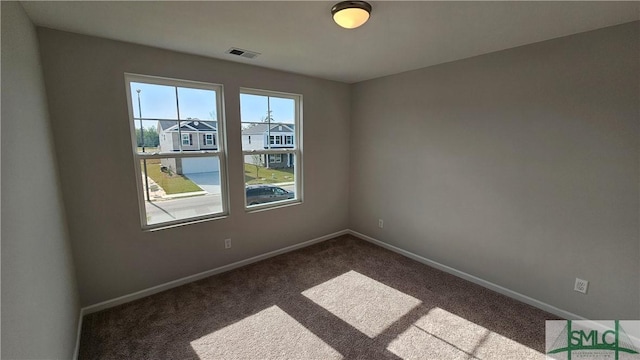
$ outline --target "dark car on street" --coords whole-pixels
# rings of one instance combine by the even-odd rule
[[[280,187],[272,185],[250,185],[246,187],[246,201],[247,205],[254,205],[283,200],[291,199],[295,198],[294,192],[288,191]]]

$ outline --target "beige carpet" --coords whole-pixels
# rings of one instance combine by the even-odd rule
[[[545,319],[557,319],[552,315],[350,236],[344,236],[318,244],[97,313],[84,316],[79,359],[435,359],[543,359]]]

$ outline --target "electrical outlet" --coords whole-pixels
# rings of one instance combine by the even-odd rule
[[[383,228],[384,224],[383,219],[379,219],[378,222],[378,226],[379,228]]]
[[[587,293],[588,285],[589,281],[577,278],[576,277],[574,288],[575,291],[585,294]]]
[[[226,239],[224,240],[225,248],[226,249],[232,248],[231,247],[231,239]]]

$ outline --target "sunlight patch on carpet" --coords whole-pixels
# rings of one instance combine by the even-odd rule
[[[537,351],[476,324],[456,315],[439,308],[433,308],[390,343],[387,349],[404,360],[415,359],[462,359],[501,360],[512,359],[517,360],[544,359],[544,355]]]
[[[274,305],[242,320],[191,342],[191,346],[200,359],[319,359],[342,359],[343,356],[277,306]]]
[[[391,325],[421,303],[421,301],[355,271],[350,271],[307,290],[301,293],[306,297],[371,338],[375,337],[380,334]]]

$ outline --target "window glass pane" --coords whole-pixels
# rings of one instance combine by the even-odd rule
[[[132,100],[132,109],[134,118],[173,119],[177,119],[177,113],[175,87],[171,86],[131,82],[130,85]],[[136,90],[140,90],[139,94]]]
[[[182,120],[189,120],[193,119],[198,120],[216,120],[217,116],[216,111],[217,107],[216,102],[216,92],[212,90],[188,88],[178,87],[178,94],[180,118]]]
[[[295,147],[295,124],[265,123],[242,123],[242,148],[244,151],[251,150],[278,149],[285,148],[291,149]]]
[[[241,122],[274,122],[288,124],[295,124],[295,100],[282,97],[247,94],[241,94],[240,98],[241,106]]]
[[[255,206],[261,204],[294,199],[296,198],[295,189],[295,162],[294,154],[273,154],[271,155],[259,154],[244,156],[245,162],[244,166],[245,174],[245,185],[247,192],[247,206]]]
[[[197,150],[206,150],[213,151],[218,150],[218,136],[217,121],[187,120],[189,121],[182,121],[183,127],[183,131],[192,134],[190,146],[182,149],[186,151]]]
[[[271,123],[269,131],[270,135],[274,136],[274,145],[270,148],[294,148],[295,144],[295,124]],[[289,143],[286,142],[288,138]]]
[[[180,141],[178,133],[178,122],[169,120],[161,120],[159,121],[144,121],[145,133],[145,141],[148,143],[154,144],[153,140],[155,135],[157,138],[157,146],[143,149],[148,153],[161,152],[174,152],[180,150]],[[140,126],[136,126],[137,138],[140,139],[138,127]],[[151,128],[155,129],[155,134],[154,132]],[[136,120],[136,125],[139,123]]]
[[[259,95],[247,94],[240,94],[241,118],[241,122],[265,122],[269,110],[268,103],[268,97]]]
[[[272,122],[282,123],[289,124],[295,124],[295,102],[293,99],[274,97],[269,97],[269,103],[271,111],[272,118]]]
[[[242,139],[242,150],[263,150],[269,148],[268,134],[268,123],[241,123]]]
[[[172,221],[192,218],[222,212],[222,201],[219,162],[218,157],[184,157],[182,158],[145,159],[140,160],[145,206],[145,213],[148,225],[157,224]]]
[[[134,120],[135,134],[136,144],[138,153],[154,153],[159,151],[160,143],[160,137],[159,133],[163,130],[158,128],[158,121],[144,120]],[[172,121],[166,121],[170,123]]]
[[[273,96],[246,94],[240,94],[240,100],[241,104],[242,138],[243,150],[256,150],[274,148],[294,148],[296,143],[294,134],[295,128],[296,105],[294,99],[284,98]],[[289,136],[289,143],[286,139],[285,136]]]

